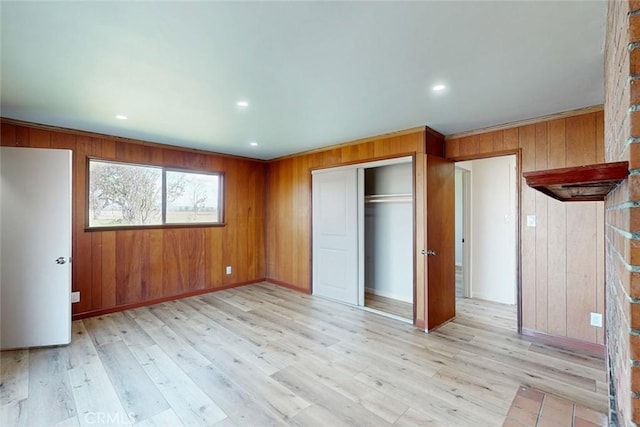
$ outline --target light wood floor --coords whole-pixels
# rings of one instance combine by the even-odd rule
[[[365,306],[377,310],[388,313],[413,321],[413,304],[377,295],[371,293],[365,292]]]
[[[200,425],[239,426],[298,425],[338,426],[342,425],[377,426],[392,425],[501,426],[521,384],[553,394],[604,413],[607,406],[604,362],[526,341],[500,323],[508,310],[500,306],[460,300],[458,319],[427,335],[410,325],[359,309],[267,284],[259,284],[73,322],[73,343],[66,347],[2,352],[0,426],[140,425]]]

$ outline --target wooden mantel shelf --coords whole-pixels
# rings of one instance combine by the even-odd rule
[[[551,197],[561,201],[602,201],[612,189],[628,176],[628,162],[617,162],[556,169],[523,173],[527,185]]]

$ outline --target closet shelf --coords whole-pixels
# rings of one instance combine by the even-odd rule
[[[615,162],[582,166],[522,173],[527,185],[555,199],[562,201],[602,201],[610,191],[628,176],[628,162]]]
[[[395,194],[373,195],[365,195],[364,202],[367,203],[405,203],[413,201],[413,196],[411,193],[403,194]]]

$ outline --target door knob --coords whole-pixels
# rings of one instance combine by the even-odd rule
[[[66,258],[64,257],[59,257],[55,260],[57,264],[65,264],[66,262]]]

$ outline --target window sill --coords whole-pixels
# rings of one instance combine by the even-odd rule
[[[105,226],[97,227],[85,227],[83,231],[88,232],[120,231],[133,231],[138,230],[142,231],[146,230],[169,229],[194,228],[213,228],[224,227],[228,224],[224,223],[195,223],[173,224],[140,225]]]

